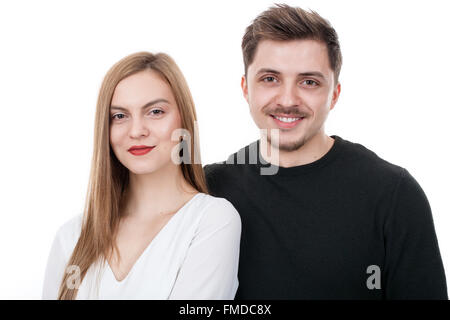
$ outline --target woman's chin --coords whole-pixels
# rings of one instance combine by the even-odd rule
[[[128,169],[130,172],[131,173],[138,175],[142,175],[154,173],[156,170],[157,169],[152,166],[139,167],[137,166],[129,166]]]

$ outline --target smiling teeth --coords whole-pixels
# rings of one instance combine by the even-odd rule
[[[290,123],[298,120],[302,118],[294,118],[280,117],[274,116],[277,120],[288,123]]]

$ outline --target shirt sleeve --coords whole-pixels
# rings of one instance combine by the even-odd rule
[[[82,214],[78,214],[62,225],[57,231],[52,244],[48,258],[45,272],[42,296],[42,300],[56,300],[58,297],[59,289],[67,264],[80,235],[81,228]]]
[[[58,297],[59,288],[60,286],[66,261],[65,261],[63,252],[63,248],[60,237],[58,232],[53,241],[49,256],[47,262],[45,273],[43,289],[42,295],[42,299],[47,300],[56,300]]]
[[[391,213],[385,224],[385,245],[386,255],[383,279],[386,299],[448,299],[445,274],[441,258],[430,207],[427,199],[423,191],[415,179],[405,169],[393,196],[394,201]]]
[[[220,198],[216,198],[213,204],[208,207],[201,220],[198,228],[188,250],[185,260],[180,269],[169,299],[180,300],[180,299],[229,300],[234,299],[238,285],[238,278],[237,278],[241,229],[241,221],[238,213],[231,203],[224,199]]]

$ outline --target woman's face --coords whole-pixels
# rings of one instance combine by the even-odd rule
[[[181,119],[174,96],[170,87],[160,74],[152,70],[145,70],[130,76],[120,81],[114,91],[110,108],[110,144],[117,159],[134,174],[144,174],[153,172],[168,165],[174,165],[171,159],[171,151],[179,142],[171,140],[172,132],[176,129],[181,127]],[[147,148],[133,151],[132,147]]]

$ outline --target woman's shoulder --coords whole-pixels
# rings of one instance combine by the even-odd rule
[[[202,214],[202,219],[203,223],[219,225],[231,224],[236,225],[240,227],[241,223],[240,215],[231,202],[224,198],[218,197],[213,196],[205,193],[200,193],[197,197],[199,198],[197,204]]]
[[[61,225],[58,229],[56,233],[55,240],[59,242],[64,252],[71,254],[79,238],[81,232],[81,228],[82,224],[83,214],[78,214],[73,217],[69,219]]]

